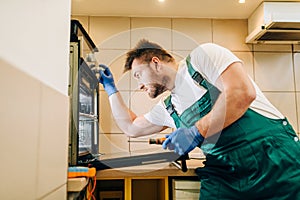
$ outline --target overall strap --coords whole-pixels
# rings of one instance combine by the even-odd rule
[[[187,58],[186,57],[187,68],[188,66],[188,71],[193,80],[206,89],[208,89],[208,87],[205,80],[201,74],[193,68],[190,59],[191,61],[191,58],[189,54]]]
[[[171,101],[171,95],[169,95],[164,101],[165,106],[167,110],[167,111],[173,119],[173,121],[174,121],[177,128],[181,127],[182,125],[181,119],[180,118],[177,112],[174,107],[174,106]]]
[[[201,86],[205,88],[207,90],[215,90],[215,87],[207,81],[206,80],[198,71],[194,70],[194,69],[190,61],[191,59],[189,54],[187,58],[186,57],[186,62],[188,69],[188,71],[193,80]],[[174,107],[174,106],[171,101],[171,95],[169,95],[164,101],[165,106],[168,112],[173,119],[177,128],[182,127],[189,127],[190,123],[186,122],[186,121],[181,119]],[[210,101],[210,92],[208,92],[204,95],[206,97],[203,97]],[[192,105],[198,107],[199,105],[199,99],[198,101],[198,105]],[[199,109],[201,107],[200,105]]]
[[[194,69],[191,63],[191,58],[189,54],[186,59],[187,67],[188,67],[188,71],[193,80],[198,83],[198,84],[206,89],[206,90],[215,89],[215,86],[214,86],[210,83],[204,78],[203,77],[199,72]]]

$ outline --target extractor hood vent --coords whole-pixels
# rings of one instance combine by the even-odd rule
[[[246,39],[246,43],[251,43],[256,44],[260,43],[271,44],[300,44],[300,2],[264,2],[258,7],[248,20],[248,30],[249,34]]]

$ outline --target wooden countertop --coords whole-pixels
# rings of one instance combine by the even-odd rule
[[[148,165],[136,166],[120,168],[101,170],[97,171],[96,175],[97,179],[115,179],[129,177],[156,177],[177,176],[197,176],[195,173],[195,169],[198,167],[202,167],[203,165],[203,160],[196,160],[192,159],[186,161],[188,170],[184,172],[180,169],[174,165],[170,163],[150,164]]]

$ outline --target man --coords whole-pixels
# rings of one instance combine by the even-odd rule
[[[173,150],[180,155],[187,154],[196,147],[200,147],[206,155],[205,167],[195,170],[201,181],[201,190],[200,195],[201,199],[300,199],[300,163],[299,159],[300,143],[296,134],[286,118],[268,101],[257,86],[244,71],[242,61],[228,50],[215,44],[202,44],[191,52],[189,56],[177,63],[169,53],[157,44],[142,39],[133,50],[128,52],[124,71],[131,70],[134,77],[138,82],[140,89],[148,93],[149,97],[154,98],[166,91],[171,91],[170,96],[162,100],[143,116],[137,116],[126,107],[114,83],[113,77],[108,67],[103,66],[105,70],[101,72],[100,81],[108,94],[113,116],[118,119],[117,124],[124,133],[132,137],[136,137],[156,133],[163,130],[167,127],[178,128],[169,135],[163,144],[163,148]]]

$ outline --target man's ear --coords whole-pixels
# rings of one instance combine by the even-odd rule
[[[154,56],[154,58],[153,56],[151,61],[154,63],[155,67],[155,68],[157,71],[160,70],[161,64],[160,63],[160,59],[158,57]]]

